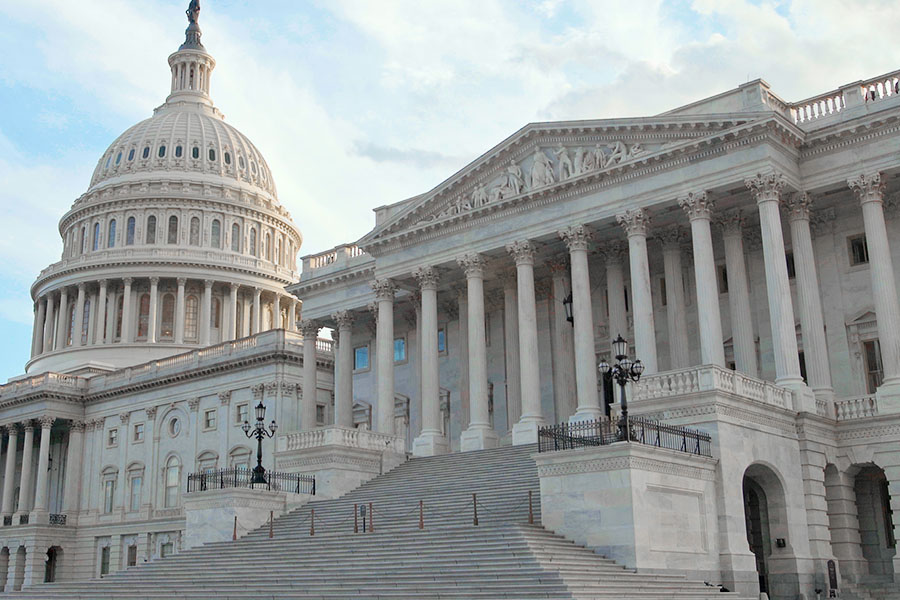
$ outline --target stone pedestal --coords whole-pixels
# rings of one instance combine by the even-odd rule
[[[237,518],[237,538],[266,524],[271,514],[276,517],[309,501],[313,496],[305,494],[295,494],[242,487],[210,490],[187,494],[184,499],[185,531],[183,538],[183,550],[202,544],[232,540],[235,530],[235,518]]]

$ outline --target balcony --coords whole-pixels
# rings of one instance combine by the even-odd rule
[[[373,260],[371,256],[366,253],[359,247],[354,244],[343,244],[322,253],[302,257],[302,278],[308,279],[312,277],[318,277],[330,273],[357,266]]]

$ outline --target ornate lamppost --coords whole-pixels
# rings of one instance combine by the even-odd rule
[[[612,344],[614,353],[617,363],[612,366],[604,360],[597,366],[603,375],[616,382],[620,386],[621,412],[619,427],[620,438],[629,439],[628,430],[628,412],[625,386],[630,381],[637,382],[645,368],[640,360],[632,360],[628,358],[628,342],[619,334]]]
[[[267,431],[264,420],[265,418],[266,409],[261,400],[255,408],[256,422],[252,427],[247,420],[242,426],[242,429],[248,438],[256,437],[258,442],[257,461],[257,465],[253,470],[253,475],[251,481],[251,485],[260,483],[265,484],[267,483],[265,476],[266,471],[262,464],[262,441],[267,437],[273,437],[278,427],[274,419],[270,423]]]

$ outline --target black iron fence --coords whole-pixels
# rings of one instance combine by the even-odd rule
[[[625,440],[684,452],[704,456],[711,456],[711,439],[709,434],[698,430],[637,417],[629,417],[627,430],[618,423],[605,419],[559,424],[540,428],[538,434],[539,452],[544,452],[605,445]]]
[[[67,522],[67,514],[52,514],[52,512],[49,516],[49,525],[56,526],[65,526]]]
[[[308,494],[315,495],[316,485],[314,476],[301,474],[266,471],[264,475],[265,483],[252,483],[254,475],[252,470],[244,468],[225,468],[221,469],[188,474],[187,493],[229,488],[248,488]]]

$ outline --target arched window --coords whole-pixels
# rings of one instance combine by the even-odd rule
[[[165,469],[164,478],[165,495],[164,496],[164,507],[169,508],[177,507],[178,498],[178,494],[180,486],[180,465],[176,456],[172,456],[167,460]]]
[[[173,294],[164,294],[162,301],[162,308],[160,334],[160,339],[174,339],[175,298]]]
[[[181,158],[183,153],[183,150],[181,145],[177,145],[175,148],[175,157],[177,158]]]
[[[266,260],[270,261],[272,260],[271,251],[271,237],[268,231],[265,235],[262,255]]]
[[[112,219],[109,223],[108,228],[108,232],[107,245],[109,249],[115,246],[116,232],[116,220]]]
[[[135,154],[135,149],[133,148],[129,151],[127,160],[130,162],[131,161],[133,161]]]
[[[155,244],[156,240],[156,230],[157,220],[155,216],[152,215],[147,218],[146,234],[145,241],[146,244]]]
[[[166,146],[164,145],[160,145],[158,151],[158,157],[160,158],[164,158],[166,154]]]
[[[232,468],[248,470],[250,469],[250,465],[252,454],[251,450],[246,447],[240,446],[231,450],[229,454],[229,461]]]
[[[249,251],[252,256],[257,256],[256,237],[256,228],[251,227],[249,235]]]
[[[231,230],[231,250],[235,252],[240,252],[241,236],[240,227],[237,223],[233,223]]]
[[[178,217],[174,215],[169,217],[168,223],[167,242],[169,244],[178,244]]]
[[[185,341],[197,342],[198,339],[198,316],[199,302],[196,295],[191,295],[186,298],[185,307]]]
[[[214,162],[216,159],[216,153],[215,149],[211,148],[209,148],[208,153],[208,157],[210,162]]]
[[[145,159],[149,158],[150,152],[150,147],[146,146],[143,150],[142,154],[142,158]]]
[[[100,224],[95,222],[94,227],[92,245],[92,250],[96,252],[99,248],[100,240]]]
[[[116,314],[115,337],[116,339],[120,339],[122,334],[123,308],[123,296],[119,295],[117,300],[116,307]]]
[[[115,164],[117,167],[120,163],[122,158],[122,153],[120,150],[116,156]]]
[[[135,217],[128,217],[126,225],[126,245],[134,245],[135,234],[135,230],[136,222]]]
[[[140,296],[139,303],[138,328],[137,335],[138,339],[146,339],[148,335],[150,306],[150,295],[145,293]]]
[[[221,225],[219,219],[214,219],[211,224],[211,230],[210,245],[214,248],[221,248]]]
[[[189,242],[190,245],[196,246],[200,246],[200,221],[198,217],[192,217],[190,221]],[[170,231],[171,229],[171,217],[170,219]],[[173,243],[171,240],[169,243]]]
[[[210,318],[210,325],[212,329],[219,329],[221,322],[221,303],[220,298],[212,298]]]
[[[226,165],[231,165],[231,157],[230,153],[226,151],[225,153],[224,151],[224,161]]]
[[[195,146],[192,149],[192,158],[196,160],[197,159],[199,159],[200,153],[199,147]]]
[[[245,162],[243,156],[239,156],[238,159],[239,168],[243,171],[245,168]]]
[[[91,306],[91,299],[86,297],[84,304],[84,308],[82,316],[82,331],[80,332],[81,338],[81,345],[86,345],[88,342],[88,337]]]

